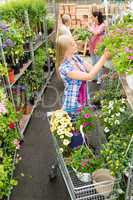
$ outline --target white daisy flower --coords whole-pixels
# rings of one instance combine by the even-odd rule
[[[107,127],[105,127],[104,132],[107,133],[110,131]]]

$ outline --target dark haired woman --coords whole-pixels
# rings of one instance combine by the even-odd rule
[[[99,59],[99,56],[96,55],[96,47],[98,43],[102,42],[105,32],[105,29],[104,18],[101,12],[100,12],[97,11],[92,13],[92,19],[93,23],[92,27],[89,28],[89,31],[91,31],[93,35],[89,43],[89,49],[91,57],[92,63],[92,65],[95,65]],[[100,71],[99,74],[97,76],[97,83],[100,83],[101,79],[100,81],[100,73],[101,75]]]

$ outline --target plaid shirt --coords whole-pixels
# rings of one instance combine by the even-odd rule
[[[60,71],[60,75],[64,83],[65,89],[64,89],[63,106],[62,105],[63,110],[67,111],[68,112],[76,112],[81,106],[78,102],[79,89],[80,89],[82,82],[83,81],[79,80],[70,79],[67,74],[72,71],[75,70],[74,66],[71,64],[69,60],[65,59],[64,63],[60,66],[59,71]],[[81,57],[77,55],[73,56],[76,58],[82,67],[83,65],[83,61]],[[83,66],[82,70],[80,71],[85,71]]]

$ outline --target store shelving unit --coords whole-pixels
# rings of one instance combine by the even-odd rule
[[[16,76],[15,74],[15,79],[13,83],[10,83],[9,78],[10,77],[5,78],[8,80],[5,80],[3,85],[4,85],[7,96],[8,99],[9,97],[16,109],[13,94],[13,88],[17,87],[18,81],[21,80],[22,75],[23,77],[29,69],[29,68],[34,70],[35,62],[35,51],[36,51],[40,48],[45,45],[46,48],[48,48],[48,40],[56,33],[51,33],[49,36],[47,33],[47,29],[46,22],[45,20],[44,22],[44,28],[42,36],[38,42],[36,42],[33,46],[33,40],[31,39],[29,40],[30,44],[30,46],[29,50],[24,50],[24,53],[30,53],[30,58],[26,64],[23,64],[23,66],[20,70],[20,74],[19,72]],[[24,113],[23,116],[19,122],[16,126],[22,140],[23,140],[25,131],[31,118],[34,111],[41,99],[53,75],[55,70],[51,70],[50,66],[50,62],[48,60],[48,71],[47,75],[45,79],[44,85],[42,87],[40,91],[37,91],[37,96],[33,106],[32,104],[30,113],[26,115]],[[2,61],[5,67],[7,66],[5,57],[4,52],[4,51],[2,48],[2,42],[0,37],[0,50]],[[26,10],[24,14],[25,16],[25,26],[28,31],[30,30],[30,25],[29,20],[28,13]],[[13,158],[13,166],[17,165],[16,164],[17,150],[15,150]],[[14,172],[14,167],[11,173],[11,178],[13,178]],[[6,197],[6,200],[10,200],[10,194],[7,199]],[[43,52],[46,53],[47,53],[48,56],[48,52]],[[45,17],[44,16],[44,21],[45,19]],[[46,75],[46,71],[45,74],[43,75]]]
[[[32,106],[30,114],[26,115],[24,115],[20,121],[20,130],[21,134],[25,134],[24,133],[31,118],[34,111],[37,106],[39,101],[40,101],[42,96],[44,92],[47,87],[47,86],[49,83],[49,82],[51,79],[54,73],[54,69],[53,71],[51,71],[50,75],[46,81],[46,83],[45,83],[43,88],[42,89],[39,93],[36,101],[34,105]],[[22,127],[21,124],[24,124]]]
[[[28,63],[24,64],[22,69],[20,69],[20,73],[16,75],[15,76],[15,81],[9,85],[11,85],[11,88],[21,77],[32,63],[32,60],[29,60]]]

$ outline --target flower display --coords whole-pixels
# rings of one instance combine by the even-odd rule
[[[108,48],[112,55],[112,59],[113,65],[117,72],[120,74],[127,72],[130,73],[132,72],[133,74],[133,40],[132,29],[132,25],[131,21],[133,20],[133,15],[129,14],[130,15],[125,16],[122,22],[120,23],[118,23],[111,27],[109,32],[104,39],[102,44],[98,44],[97,49],[98,47],[98,52],[96,52],[100,55],[102,55],[104,49],[107,48]]]
[[[100,168],[100,163],[101,165],[100,159],[96,159],[95,155],[93,154],[91,150],[83,145],[80,148],[76,149],[74,149],[72,153],[71,158],[70,166],[75,170],[78,172],[85,173],[93,173],[96,169]]]
[[[79,131],[80,129],[81,124],[83,127],[83,129],[85,133],[90,133],[88,132],[94,128],[94,114],[92,110],[88,107],[86,107],[81,110],[79,115],[76,121],[76,127]]]
[[[50,128],[52,133],[58,138],[60,143],[60,147],[61,153],[62,153],[67,150],[67,148],[71,141],[72,135],[73,137],[72,130],[73,132],[73,128],[72,124],[71,119],[67,113],[68,112],[66,112],[62,110],[58,110],[54,112],[53,112],[50,123],[51,128],[50,126]]]
[[[101,102],[102,106],[102,111],[100,116],[100,120],[101,119],[104,126],[105,126],[104,131],[104,132],[109,134],[112,130],[113,127],[113,130],[118,128],[120,126],[122,118],[122,114],[126,111],[127,105],[127,103],[125,99],[116,99],[108,101],[109,100],[106,100],[106,99]]]

